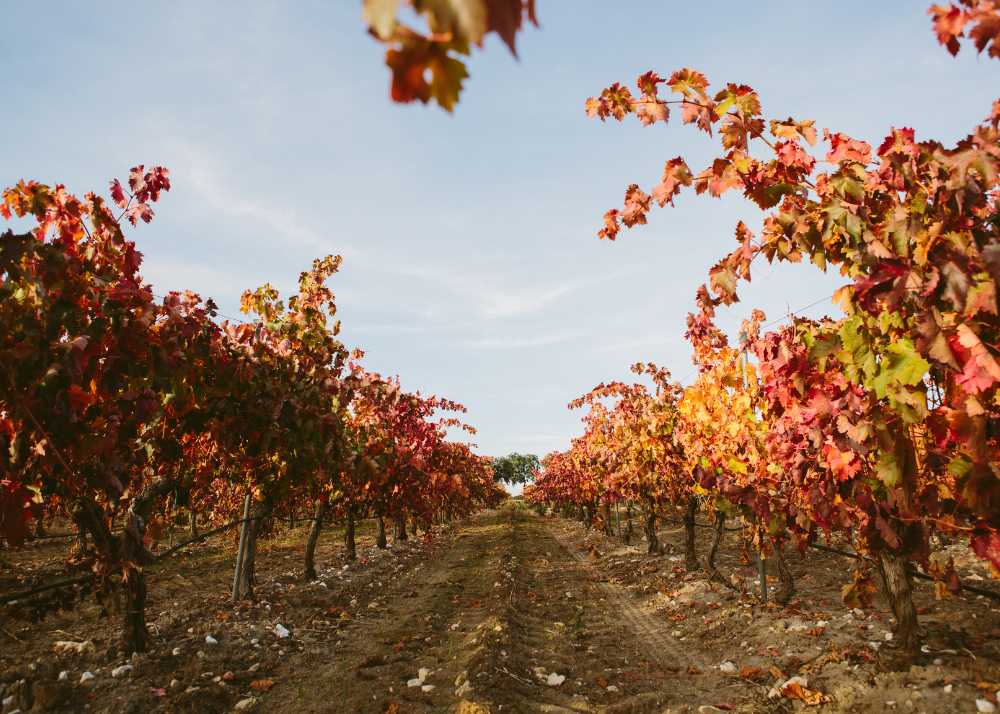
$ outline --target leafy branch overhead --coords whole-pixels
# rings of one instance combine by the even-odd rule
[[[473,46],[482,47],[485,37],[496,32],[516,58],[516,38],[526,20],[537,26],[534,0],[363,0],[363,15],[371,35],[387,46],[386,63],[392,73],[391,96],[394,101],[404,103],[419,101],[425,104],[433,100],[449,113],[458,101],[468,72],[463,57],[469,56]],[[422,32],[399,19],[406,5],[426,24],[426,29]]]

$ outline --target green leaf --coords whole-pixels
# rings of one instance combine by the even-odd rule
[[[877,477],[888,487],[895,487],[902,481],[902,470],[894,452],[892,451],[882,451],[879,456],[877,467]]]

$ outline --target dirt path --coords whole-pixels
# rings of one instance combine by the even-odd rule
[[[723,688],[749,686],[724,679],[670,637],[667,621],[635,605],[625,589],[605,581],[569,541],[559,539],[556,521],[540,518],[523,508],[510,507],[479,515],[438,548],[434,557],[379,584],[371,601],[340,635],[330,652],[319,657],[306,651],[289,658],[274,674],[280,684],[259,699],[256,709],[271,712],[559,712],[636,712],[695,711],[700,704],[741,699]]]
[[[125,659],[117,645],[117,632],[93,600],[35,623],[13,604],[0,612],[0,699],[12,699],[1,710],[77,712],[83,703],[95,714],[270,712],[334,712],[498,714],[508,712],[787,712],[803,706],[784,698],[767,699],[771,686],[791,675],[807,677],[810,688],[828,698],[821,711],[975,711],[977,698],[995,698],[1000,688],[1000,608],[980,597],[937,601],[928,587],[916,593],[927,650],[913,666],[899,671],[881,668],[878,652],[891,641],[889,615],[882,606],[851,610],[838,601],[844,563],[825,553],[789,556],[800,595],[785,608],[724,588],[683,567],[683,532],[673,527],[659,533],[666,552],[658,557],[559,516],[541,517],[515,502],[382,550],[375,546],[372,524],[361,527],[357,561],[347,562],[339,530],[325,530],[318,553],[319,580],[306,583],[301,577],[304,528],[280,531],[262,543],[257,598],[233,604],[228,597],[234,542],[220,537],[169,560],[149,574],[151,651]],[[60,557],[58,545],[42,544],[6,553],[0,568],[0,586],[55,566]],[[755,576],[755,569],[742,562],[736,543],[727,542],[719,557],[720,568],[741,582]],[[79,652],[60,649],[57,640],[80,644]],[[702,559],[709,542],[699,538]]]

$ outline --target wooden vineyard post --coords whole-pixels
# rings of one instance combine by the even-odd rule
[[[240,529],[239,545],[235,567],[232,591],[232,599],[234,602],[239,600],[241,593],[240,587],[241,581],[241,574],[244,558],[247,536],[247,530],[250,508],[250,495],[245,495],[243,514],[243,518]]]
[[[766,575],[766,557],[764,553],[760,551],[758,558],[758,568],[760,587],[761,598],[762,602],[766,604],[768,601],[768,595]]]

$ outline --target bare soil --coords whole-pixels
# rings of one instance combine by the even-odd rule
[[[148,615],[153,642],[150,652],[126,660],[117,648],[117,619],[107,620],[95,602],[30,623],[19,606],[0,609],[0,677],[3,711],[174,712],[368,712],[405,714],[411,712],[570,712],[853,711],[975,712],[977,698],[995,702],[1000,680],[1000,602],[977,597],[935,600],[931,587],[916,586],[926,651],[912,667],[892,668],[891,618],[882,607],[852,611],[840,603],[839,592],[854,564],[835,555],[813,551],[789,556],[799,595],[784,609],[684,570],[681,528],[662,529],[665,555],[647,556],[643,543],[631,546],[556,516],[541,516],[515,503],[380,551],[369,523],[359,529],[358,562],[345,561],[340,531],[326,531],[318,548],[319,581],[307,584],[300,578],[305,526],[260,543],[257,600],[234,605],[228,601],[233,554],[232,536],[218,537],[160,565],[150,574]],[[62,556],[65,542],[42,541],[27,548],[0,552],[0,593],[18,588],[36,571],[51,572]],[[743,563],[731,533],[720,554],[719,567],[738,586],[751,582],[756,569]],[[806,690],[824,699],[816,707],[775,693],[772,688],[794,675],[804,677]],[[84,643],[81,654],[54,651],[57,640]],[[699,531],[699,556],[707,553],[710,531]],[[978,575],[970,562],[963,575]],[[81,683],[85,670],[95,678]]]

